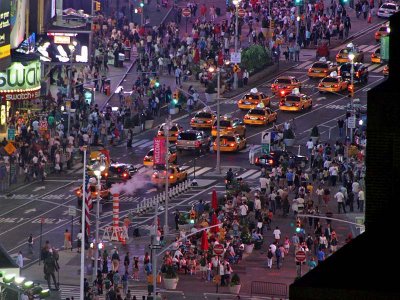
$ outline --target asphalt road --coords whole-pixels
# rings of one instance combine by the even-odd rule
[[[73,190],[79,186],[82,176],[82,168],[78,165],[73,170],[59,176],[51,176],[45,183],[35,182],[19,188],[6,195],[0,195],[1,204],[0,217],[0,238],[5,248],[12,254],[16,254],[21,248],[25,254],[27,250],[26,240],[31,232],[35,236],[37,252],[32,256],[26,255],[26,265],[38,259],[39,241],[42,220],[43,241],[48,240],[59,248],[63,243],[63,233],[66,228],[70,228],[71,218],[68,214],[68,208],[77,204]],[[319,125],[322,140],[328,140],[328,132],[331,127],[332,139],[338,135],[336,124],[338,117],[345,115],[345,107],[349,102],[348,93],[338,94],[320,94],[316,88],[318,80],[309,79],[305,73],[314,60],[310,58],[308,62],[302,62],[280,75],[292,75],[303,82],[302,92],[313,97],[313,110],[299,113],[278,112],[278,125],[295,117],[296,129],[296,145],[301,145],[300,152],[305,153],[305,144],[309,137],[309,132],[314,125]],[[197,157],[196,162],[196,176],[199,180],[200,187],[190,190],[173,201],[170,207],[170,215],[177,208],[181,210],[202,198],[208,200],[213,188],[222,193],[224,191],[223,178],[227,167],[232,167],[244,178],[256,186],[258,178],[258,168],[249,164],[248,159],[248,150],[243,150],[238,153],[228,154],[222,153],[221,158],[223,169],[223,175],[218,177],[215,173],[216,153],[211,152]],[[152,146],[152,140],[155,135],[155,129],[135,137],[132,149],[127,150],[124,144],[110,148],[111,156],[114,160],[141,166],[144,155]],[[139,200],[155,196],[159,191],[150,184],[150,170],[142,168],[136,182],[140,188],[134,191],[130,195],[121,194],[120,205],[121,217],[132,209],[136,207]],[[368,83],[360,86],[355,93],[355,98],[359,98],[362,105],[367,105],[367,91],[383,80],[382,70],[383,66],[371,65]],[[377,45],[374,39],[374,31],[370,31],[353,40],[356,44],[366,51],[365,63],[370,65],[370,55],[375,49]],[[229,114],[235,117],[243,118],[245,113],[237,108],[236,102],[243,95],[239,95],[233,98],[221,101],[221,114]],[[248,144],[260,145],[261,139],[261,131],[271,129],[269,125],[264,127],[253,127],[247,126],[247,138]],[[184,169],[188,169],[189,177],[193,177],[193,154],[184,152],[178,156],[178,164]],[[112,204],[108,202],[103,208],[100,223],[101,228],[111,223]],[[151,214],[134,217],[134,225],[143,228],[152,222]],[[271,95],[270,84],[279,74],[275,75],[258,86],[258,90]],[[189,128],[190,116],[187,115],[175,120],[184,127]],[[74,237],[78,231],[79,220],[77,215],[74,219]],[[272,109],[277,110],[278,101],[277,97],[272,97]],[[335,55],[339,49],[330,51]],[[212,110],[216,110],[216,105],[211,105]],[[160,211],[162,223],[164,213]]]

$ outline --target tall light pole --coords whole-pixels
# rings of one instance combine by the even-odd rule
[[[82,205],[81,226],[81,231],[82,235],[81,242],[81,255],[80,276],[80,298],[78,299],[84,299],[84,275],[85,265],[84,261],[85,259],[85,217],[86,219],[85,212],[85,202],[84,202],[86,198],[86,168],[87,146],[83,146],[83,171],[82,192]]]
[[[101,175],[102,173],[105,169],[104,155],[100,155],[100,161],[96,167],[94,171],[94,173],[97,178],[97,187],[96,208],[96,214],[95,235],[95,242],[93,246],[95,250],[95,260],[93,276],[93,281],[96,279],[97,275],[98,268],[99,250],[99,221],[100,215],[101,185]]]
[[[234,45],[234,49],[235,55],[238,51],[238,9],[241,1],[239,0],[233,0],[233,2],[232,2],[235,6],[235,34]],[[238,88],[238,75],[236,71],[234,74],[234,79],[233,88],[236,89]],[[218,101],[219,103],[219,100]]]
[[[354,118],[354,107],[353,103],[354,93],[354,60],[355,56],[354,54],[350,52],[348,56],[348,57],[351,62],[351,87],[350,104],[350,108],[351,118]],[[353,140],[353,132],[354,128],[350,128],[350,141],[352,144]]]
[[[216,72],[217,76],[217,134],[216,138],[217,150],[217,157],[216,168],[218,173],[221,174],[221,168],[220,149],[220,72],[221,72],[220,68],[216,68],[212,66],[210,66],[208,70],[211,74]]]
[[[298,44],[299,42],[299,29],[300,21],[299,6],[297,6],[296,11],[297,9],[296,26],[296,39],[295,43]]]
[[[67,91],[67,97],[69,101],[71,101],[72,95],[72,73],[73,61],[75,49],[77,45],[77,43],[75,40],[69,45],[70,53],[70,60],[69,77]],[[66,105],[66,108],[68,112],[67,134],[67,137],[69,137],[70,133],[70,117],[71,105]]]
[[[169,176],[168,172],[169,168],[169,153],[168,155],[169,149],[169,132],[171,125],[171,118],[170,114],[166,120],[166,122],[164,128],[164,135],[166,140],[165,145],[166,145],[165,162],[166,171],[165,180],[165,192],[166,196],[165,201],[165,218],[164,231],[164,235],[168,234],[169,230],[168,223],[168,212],[169,192]]]

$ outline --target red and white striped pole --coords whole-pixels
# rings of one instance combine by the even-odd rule
[[[116,228],[119,228],[119,193],[114,193],[113,196],[113,219],[112,217],[113,223],[113,229],[115,232]]]

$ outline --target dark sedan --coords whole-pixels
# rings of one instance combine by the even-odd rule
[[[267,169],[271,169],[280,165],[284,161],[288,162],[289,167],[303,167],[307,164],[308,160],[307,156],[297,155],[287,151],[280,150],[276,150],[271,152],[268,154],[263,154],[255,158],[255,166],[265,167]]]
[[[123,182],[124,182],[132,178],[133,175],[137,172],[137,168],[130,164],[118,163],[112,163],[109,168],[107,173],[106,174],[106,179],[108,184]]]

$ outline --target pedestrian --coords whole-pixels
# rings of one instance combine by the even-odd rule
[[[122,277],[121,279],[123,290],[123,294],[126,295],[128,290],[128,280],[129,274],[126,272],[125,272]]]
[[[77,235],[77,252],[79,253],[81,252],[82,244],[82,238],[83,236],[82,231],[81,229]]]
[[[175,73],[176,85],[179,86],[181,85],[181,81],[182,71],[179,66],[175,69]]]
[[[360,187],[358,194],[359,210],[361,212],[365,211],[364,210],[365,198],[365,194],[362,188]]]
[[[338,207],[338,214],[342,213],[341,212],[341,209],[343,209],[343,212],[346,213],[346,211],[344,199],[345,198],[342,192],[340,191],[338,191],[334,196],[334,197],[337,201]]]
[[[175,212],[174,216],[175,224],[176,231],[179,231],[179,227],[180,213],[178,209]]]
[[[276,243],[279,243],[281,236],[281,232],[278,226],[276,226],[275,230],[273,232],[274,238]]]
[[[68,230],[67,228],[64,233],[64,248],[65,250],[72,249],[71,238],[71,234]]]
[[[246,87],[247,86],[249,78],[249,73],[246,68],[243,73],[243,83]]]
[[[338,123],[339,135],[341,137],[343,137],[344,125],[344,121],[341,117],[339,120],[338,118],[337,125]]]
[[[300,56],[300,47],[298,41],[295,43],[294,49],[295,61],[296,62],[297,62],[301,59],[299,58]]]
[[[113,272],[117,272],[119,269],[120,258],[116,246],[114,246],[114,253],[112,255],[112,270]]]
[[[29,254],[33,254],[33,236],[31,233],[28,239],[28,244]]]
[[[317,264],[314,257],[311,257],[309,261],[308,260],[308,264],[309,270],[310,270],[314,269],[317,265]]]
[[[134,264],[133,269],[133,280],[135,281],[139,281],[139,257],[135,256],[133,259]]]
[[[318,264],[322,263],[325,259],[325,253],[322,248],[319,248],[319,249],[317,254]]]
[[[274,255],[270,246],[267,253],[267,268],[271,269],[272,268],[273,258]]]
[[[50,248],[47,256],[45,260],[44,261],[44,275],[46,282],[47,280],[49,290],[51,290],[51,284],[50,282],[52,277],[55,287],[56,291],[57,290],[59,289],[57,281],[56,282],[55,272],[59,270],[58,258],[58,254]]]
[[[129,267],[130,263],[129,252],[127,252],[124,258],[124,264],[125,270],[125,274],[129,274]]]
[[[21,251],[19,251],[17,256],[16,257],[16,263],[21,270],[23,267],[23,256]]]
[[[281,264],[282,254],[280,246],[277,246],[275,253],[276,261],[277,265],[277,269],[280,269]]]

